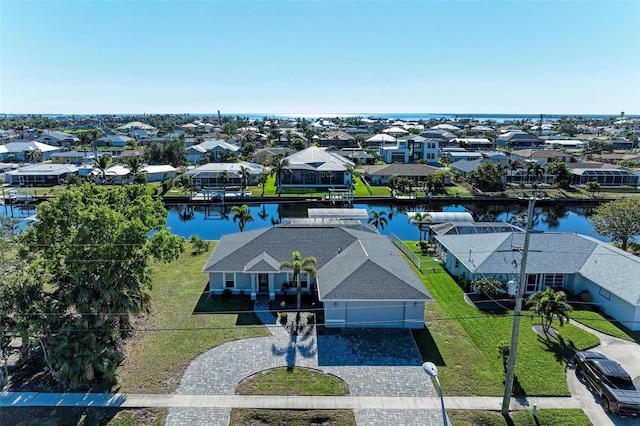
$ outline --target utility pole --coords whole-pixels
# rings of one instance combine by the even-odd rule
[[[523,297],[524,291],[526,284],[526,266],[529,247],[530,235],[533,221],[535,198],[531,197],[529,200],[527,216],[527,224],[522,252],[522,256],[515,302],[513,325],[509,354],[509,358],[506,373],[504,394],[501,413],[506,416],[509,412],[510,401],[514,382],[516,358]]]

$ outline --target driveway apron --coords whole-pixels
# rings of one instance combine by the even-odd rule
[[[197,357],[187,369],[176,394],[226,395],[235,393],[235,389],[242,380],[261,371],[278,367],[291,367],[296,366],[316,369],[336,376],[345,381],[354,396],[412,396],[438,397],[431,381],[421,369],[422,359],[411,333],[407,330],[390,329],[364,330],[343,330],[334,334],[317,336],[313,327],[307,334],[291,335],[281,326],[276,324],[276,318],[270,313],[265,302],[257,301],[254,310],[273,335],[267,337],[232,341],[213,348]],[[358,425],[389,425],[441,424],[442,418],[439,410],[355,410]],[[167,425],[197,425],[228,424],[230,409],[171,408],[167,420]]]

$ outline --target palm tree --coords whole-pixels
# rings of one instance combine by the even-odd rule
[[[511,183],[513,183],[514,172],[518,170],[521,166],[522,165],[519,160],[509,159],[509,167],[511,174]]]
[[[422,241],[423,232],[425,224],[429,224],[432,223],[432,219],[430,215],[428,213],[424,212],[417,212],[412,216],[414,217],[410,217],[410,221],[417,222],[417,224],[419,231],[419,241]]]
[[[233,218],[234,223],[238,221],[240,232],[243,232],[247,222],[255,221],[253,216],[252,216],[248,207],[245,203],[244,205],[240,206],[233,206],[231,210],[234,213]]]
[[[42,152],[39,150],[31,150],[27,152],[26,156],[29,162],[35,163],[36,162],[40,161],[42,158]]]
[[[301,287],[300,274],[304,272],[308,273],[311,277],[316,278],[317,272],[315,266],[317,262],[314,257],[307,257],[303,258],[298,250],[292,253],[292,261],[285,261],[280,263],[279,270],[287,269],[291,270],[291,280],[296,281],[297,291],[297,310],[300,310],[301,306]]]
[[[547,335],[552,322],[554,318],[558,319],[560,326],[569,321],[569,314],[573,308],[567,303],[565,291],[556,291],[549,286],[543,291],[539,291],[535,293],[528,298],[527,303],[531,308],[532,315],[538,315],[541,319],[545,335]]]
[[[131,157],[125,157],[122,161],[123,164],[127,166],[130,170],[128,176],[131,177],[135,177],[140,174],[144,166],[144,158],[137,156],[133,156]]]
[[[227,170],[223,170],[217,174],[217,180],[218,182],[222,181],[223,183],[223,191],[226,191],[226,185],[229,180],[229,176]]]
[[[109,168],[112,164],[112,157],[108,154],[104,154],[99,157],[95,163],[95,167],[100,173],[101,179],[101,183],[103,186],[106,182],[106,173]]]
[[[262,192],[261,196],[264,197],[266,183],[267,183],[269,175],[267,174],[269,173],[262,171],[264,172],[261,172],[258,178],[258,183],[262,188]]]
[[[240,166],[239,170],[239,174],[241,179],[241,188],[243,192],[246,187],[247,187],[250,179],[250,172],[249,168],[244,166]]]
[[[281,192],[282,178],[282,174],[289,165],[288,160],[281,154],[279,154],[275,156],[274,155],[272,163],[271,174],[276,176],[276,185],[278,189],[278,192]]]
[[[375,210],[371,210],[369,214],[368,223],[374,225],[374,227],[382,229],[387,225],[388,221],[387,215],[386,211],[381,211],[379,212]]]

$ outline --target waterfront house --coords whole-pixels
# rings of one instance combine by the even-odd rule
[[[292,154],[285,158],[287,164],[280,173],[279,182],[282,187],[312,187],[317,188],[321,187],[328,188],[340,187],[344,188],[349,187],[352,183],[352,177],[349,169],[354,163],[335,152],[318,147],[310,147]]]
[[[554,150],[530,149],[522,149],[524,150],[513,151],[511,154],[512,159],[524,163],[534,161],[543,166],[554,161],[558,161],[566,163],[570,163],[573,159],[573,155],[565,152]]]
[[[366,180],[372,185],[387,185],[393,176],[402,177],[410,178],[416,186],[428,176],[445,169],[423,164],[391,164],[387,165],[374,165],[362,166],[363,173]]]
[[[640,330],[640,282],[637,278],[640,274],[640,258],[590,237],[573,233],[556,233],[530,233],[530,243],[526,269],[525,294],[531,294],[549,287],[566,290],[576,294],[586,290],[594,304],[632,330]],[[463,276],[472,281],[484,278],[494,278],[504,283],[517,282],[521,257],[518,248],[523,246],[524,232],[499,232],[484,234],[447,235],[434,235],[438,256],[443,260],[445,268],[455,277]]]
[[[580,163],[571,163],[570,168],[572,176],[572,183],[575,185],[585,185],[589,182],[594,181],[598,183],[603,187],[637,187],[640,183],[640,177],[637,171],[633,171],[628,168],[611,164],[596,162],[582,162]]]
[[[27,186],[55,186],[63,183],[69,175],[78,173],[78,169],[75,165],[69,164],[46,164],[40,163],[38,164],[30,165],[5,173],[4,177],[5,183],[12,185]]]
[[[362,327],[423,328],[425,303],[433,299],[407,263],[404,257],[387,237],[379,234],[375,229],[358,221],[341,220],[339,226],[335,221],[318,219],[306,219],[258,230],[224,235],[218,243],[203,269],[209,278],[207,290],[210,294],[221,294],[227,289],[235,294],[243,293],[250,295],[252,299],[263,295],[273,300],[277,294],[282,294],[284,286],[294,292],[295,285],[289,271],[280,269],[281,262],[290,261],[294,251],[300,252],[303,257],[315,257],[317,274],[315,278],[303,272],[300,278],[303,293],[316,293],[323,307],[326,327]]]
[[[344,131],[340,130],[334,130],[320,135],[315,141],[321,146],[328,147],[332,146],[337,148],[350,147],[357,147],[358,145],[356,138],[350,134]]]
[[[249,170],[249,178],[248,185],[256,185],[261,173],[268,169],[259,164],[247,162],[241,162],[239,163],[208,163],[190,170],[185,173],[186,176],[191,176],[193,185],[197,188],[201,189],[206,188],[240,188],[242,184],[241,166]],[[220,178],[222,171],[226,171],[227,178]]]

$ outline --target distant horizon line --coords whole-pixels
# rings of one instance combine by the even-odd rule
[[[382,118],[398,116],[423,116],[431,118],[445,117],[538,117],[541,115],[544,117],[622,117],[622,113],[511,113],[489,112],[478,113],[470,112],[458,113],[447,112],[443,113],[421,112],[326,112],[319,113],[301,112],[233,112],[229,113],[207,112],[186,112],[182,113],[174,112],[127,112],[121,113],[107,112],[97,113],[93,112],[87,113],[72,113],[68,112],[44,113],[14,113],[0,112],[1,116],[22,116],[29,115],[52,116],[69,116],[73,115],[84,116],[117,115],[115,116],[165,115],[188,116],[224,116],[257,117],[255,116],[268,117],[333,118],[338,117],[375,117]],[[640,114],[625,113],[624,117],[640,118]]]

